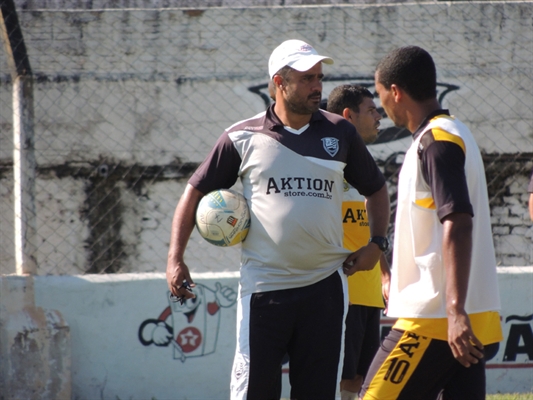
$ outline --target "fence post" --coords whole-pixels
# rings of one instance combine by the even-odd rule
[[[14,204],[16,276],[0,277],[0,361],[0,398],[8,400],[22,399],[67,400],[71,398],[70,348],[70,328],[59,312],[54,310],[46,310],[35,306],[34,285],[34,276],[37,272],[36,252],[35,172],[34,135],[33,80],[29,61],[18,20],[13,0],[0,0],[0,28],[5,47],[11,73],[13,86],[13,121],[14,143],[13,161],[14,177]]]
[[[13,140],[14,146],[13,159],[14,181],[14,206],[16,274],[21,275],[35,275],[37,271],[36,254],[35,176],[34,132],[33,81],[31,69],[21,30],[19,24],[13,0],[0,0],[0,7],[2,15],[1,24],[1,30],[13,83]]]

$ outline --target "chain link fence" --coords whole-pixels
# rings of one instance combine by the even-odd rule
[[[489,2],[297,5],[306,2],[281,2],[105,1],[80,2],[66,1],[19,1],[14,4],[31,68],[35,170],[33,205],[35,212],[34,258],[38,275],[143,272],[165,271],[172,214],[189,177],[227,126],[264,110],[269,105],[267,63],[271,51],[286,38],[301,38],[336,60],[334,66],[325,66],[324,99],[337,84],[358,83],[373,89],[373,72],[376,64],[390,49],[411,43],[425,48],[432,54],[437,65],[440,103],[472,128],[485,159],[498,264],[503,265],[533,265],[532,227],[527,214],[527,180],[533,165],[533,2]],[[16,272],[14,142],[16,109],[13,97],[14,84],[7,51],[0,53],[0,274]],[[394,212],[398,170],[411,138],[384,118],[381,137],[370,149],[387,178]],[[194,231],[185,257],[194,272],[239,270],[239,248],[218,248],[208,244]]]

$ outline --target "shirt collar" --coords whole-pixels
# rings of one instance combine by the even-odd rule
[[[284,125],[277,116],[274,111],[274,104],[271,104],[267,110],[265,116],[265,122],[264,126],[269,130],[276,130],[277,127],[284,127]],[[323,120],[326,118],[320,110],[313,113],[309,122],[310,125],[317,121]]]
[[[429,114],[422,122],[413,134],[413,139],[416,139],[433,118],[440,115],[445,115],[450,116],[449,110],[445,109],[437,109]]]

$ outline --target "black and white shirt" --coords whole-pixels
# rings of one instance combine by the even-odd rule
[[[314,113],[307,127],[296,132],[283,126],[271,107],[267,110],[249,119],[234,124],[223,133],[208,156],[188,182],[204,194],[216,189],[231,187],[240,177],[243,187],[243,193],[250,207],[251,225],[246,239],[242,245],[241,270],[241,297],[252,293],[308,286],[326,278],[339,268],[350,252],[343,248],[343,235],[341,209],[344,179],[366,196],[373,194],[385,184],[384,178],[354,127],[342,117],[320,110]]]

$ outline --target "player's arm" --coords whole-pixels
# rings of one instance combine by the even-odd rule
[[[455,358],[466,367],[478,363],[478,358],[482,358],[483,354],[480,350],[483,346],[473,333],[465,306],[468,288],[472,243],[472,216],[465,213],[454,213],[445,217],[443,221],[443,262],[446,268],[446,308],[448,319],[448,341]]]
[[[185,296],[186,299],[196,297],[193,293],[181,287],[184,280],[188,281],[193,287],[194,285],[188,267],[184,261],[184,252],[191,234],[195,225],[195,215],[198,204],[204,195],[198,190],[188,183],[185,190],[176,208],[172,222],[170,242],[167,263],[166,277],[169,289],[172,294],[178,297]]]
[[[388,302],[390,290],[390,281],[391,275],[390,266],[384,252],[381,254],[380,261],[381,277],[382,289],[382,293],[385,303],[385,308],[384,313],[386,314],[388,307]]]
[[[219,138],[206,158],[197,169],[190,179],[182,196],[176,208],[172,222],[166,274],[168,286],[171,293],[179,298],[183,297],[187,299],[196,297],[193,293],[182,286],[185,279],[193,287],[195,286],[190,275],[189,269],[184,260],[184,255],[187,244],[195,225],[195,216],[198,205],[204,194],[219,188],[230,188],[236,181],[241,161],[240,156],[226,130]]]
[[[388,191],[385,183],[382,187],[371,195],[366,197],[366,206],[371,236],[386,236],[390,215],[390,207]],[[371,270],[376,264],[383,253],[375,243],[369,243],[350,255],[346,260],[343,268],[346,275],[351,275],[358,271]]]
[[[465,155],[463,142],[454,142],[446,140],[434,140],[433,136],[429,135],[421,139],[424,143],[424,150],[421,155],[422,169],[426,182],[430,185],[437,212],[443,226],[442,253],[446,276],[446,308],[448,320],[448,342],[455,358],[466,367],[476,363],[483,356],[481,343],[475,336],[471,326],[469,317],[465,309],[465,304],[467,295],[471,262],[472,240],[472,223],[473,211],[469,196],[465,170]],[[446,137],[446,132],[438,132],[440,138]]]
[[[380,236],[384,237],[386,236],[390,218],[390,205],[387,187],[385,183],[378,191],[371,195],[366,197],[366,206],[371,238],[373,236]],[[377,247],[374,243],[373,245]]]

